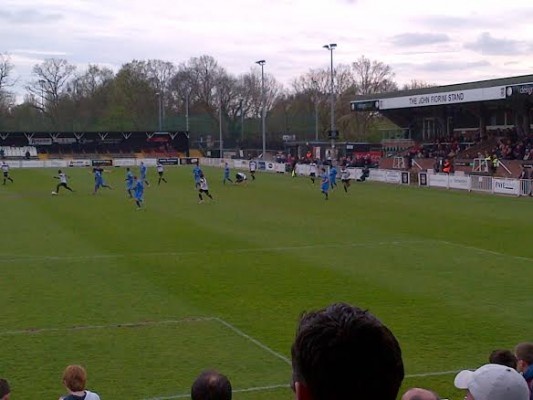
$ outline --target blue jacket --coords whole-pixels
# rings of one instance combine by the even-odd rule
[[[529,387],[530,391],[530,400],[533,400],[533,365],[530,365],[526,371],[524,371],[523,375]]]

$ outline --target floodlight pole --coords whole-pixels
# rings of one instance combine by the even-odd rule
[[[156,92],[156,96],[158,96],[158,131],[161,132],[162,132],[162,96],[161,92]]]
[[[330,51],[330,77],[331,79],[330,84],[331,106],[331,116],[330,129],[331,135],[332,159],[333,159],[335,151],[335,137],[334,139],[335,131],[335,108],[334,81],[333,58],[333,51],[337,46],[337,44],[333,43],[332,44],[324,45],[323,47]]]
[[[261,109],[262,131],[262,150],[263,156],[262,154],[263,159],[266,159],[266,140],[265,117],[265,106],[264,83],[264,64],[267,62],[264,60],[260,60],[255,63],[261,66]]]

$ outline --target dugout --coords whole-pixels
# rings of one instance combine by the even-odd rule
[[[532,133],[533,109],[533,75],[519,76],[409,90],[360,96],[351,101],[351,110],[355,112],[378,112],[400,127],[404,133],[403,139],[412,139],[424,141],[431,141],[437,138],[448,137],[455,133],[461,133],[466,139],[474,141],[484,137],[492,130],[515,128],[519,135],[528,135]]]

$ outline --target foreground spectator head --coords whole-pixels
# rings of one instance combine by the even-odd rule
[[[87,375],[85,370],[82,366],[78,365],[68,365],[64,371],[63,376],[63,383],[67,389],[72,392],[76,392],[83,391],[85,388]]]
[[[9,399],[10,391],[11,393],[10,387],[7,381],[8,380],[2,379],[0,377],[0,400],[7,400]]]
[[[420,388],[414,388],[410,389],[402,396],[401,400],[439,400],[439,399],[438,395],[434,392],[433,391]]]
[[[100,400],[99,396],[95,393],[88,390],[86,390],[86,385],[87,375],[85,370],[82,366],[78,365],[68,365],[63,374],[63,383],[70,393],[66,396],[59,398],[65,400],[76,400],[83,397],[83,400]]]
[[[232,396],[232,388],[229,379],[225,376],[213,370],[201,372],[194,382],[191,389],[191,396],[192,400],[231,400]]]
[[[515,369],[517,368],[517,360],[514,354],[509,350],[494,350],[489,357],[489,363],[494,364],[498,364],[506,366]]]
[[[516,370],[502,365],[494,364],[486,364],[475,371],[465,370],[460,372],[455,378],[454,385],[460,389],[468,389],[465,399],[470,400],[529,400],[529,389],[524,379]]]
[[[517,360],[517,368],[519,372],[526,372],[529,368],[533,368],[533,343],[524,342],[526,343],[521,343],[517,345],[515,349],[515,353]]]
[[[404,370],[400,346],[391,331],[379,320],[369,312],[347,304],[338,303],[321,310],[304,314],[300,321],[292,347],[293,385],[298,400],[323,400],[368,399],[395,400],[404,376]]]

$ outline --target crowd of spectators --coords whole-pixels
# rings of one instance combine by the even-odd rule
[[[357,399],[396,400],[405,375],[400,344],[390,329],[369,311],[344,303],[337,303],[320,310],[302,314],[291,349],[292,367],[291,387],[297,400],[333,400]],[[533,343],[524,342],[517,345],[513,352],[506,350],[496,350],[490,354],[488,363],[475,370],[464,370],[458,373],[454,380],[455,387],[466,391],[465,400],[533,400],[532,388],[533,382]],[[229,379],[215,370],[205,370],[192,383],[191,400],[232,400],[232,387]],[[59,400],[100,400],[98,395],[86,389],[86,373],[84,368],[78,365],[70,365],[65,369],[62,381],[68,393]],[[428,388],[410,388],[402,395],[402,400],[439,400],[439,395]],[[0,379],[0,400],[8,400],[11,389],[5,379]]]
[[[521,136],[517,134],[516,130],[510,129],[503,132],[499,131],[497,144],[490,153],[500,159],[511,160],[533,160],[533,135],[525,136]]]

